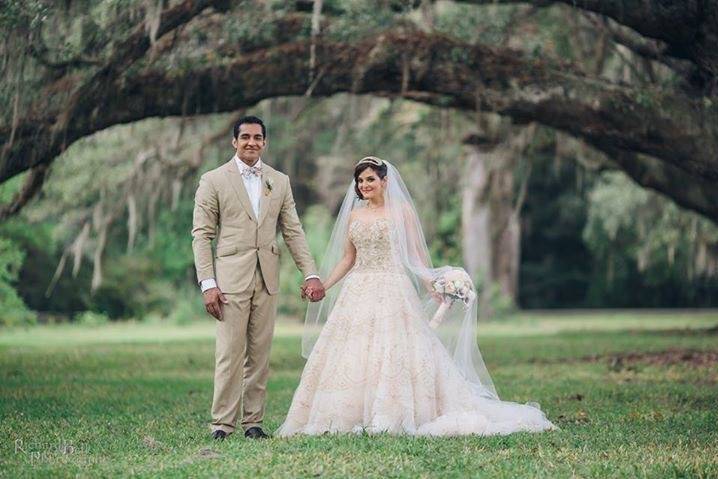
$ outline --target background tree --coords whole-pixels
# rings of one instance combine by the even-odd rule
[[[314,248],[320,249],[358,155],[376,154],[398,162],[410,181],[437,262],[466,263],[493,298],[493,292],[523,307],[642,306],[710,305],[715,283],[716,234],[715,103],[712,4],[687,2],[679,13],[658,2],[624,3],[630,11],[622,13],[617,2],[310,2],[131,1],[113,2],[19,0],[5,3],[0,14],[3,27],[0,97],[8,106],[0,111],[1,161],[3,234],[26,259],[9,280],[30,309],[71,315],[88,308],[115,317],[172,315],[182,320],[202,313],[194,310],[191,256],[185,249],[196,175],[227,160],[230,123],[249,106],[270,124],[269,159],[293,178],[295,194]],[[294,298],[297,279],[284,255],[283,297]],[[302,303],[289,299],[280,307],[288,314],[301,313]],[[619,293],[639,288],[643,294],[626,297]]]

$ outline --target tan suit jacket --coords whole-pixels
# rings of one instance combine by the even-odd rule
[[[288,176],[262,162],[262,185],[259,218],[256,218],[236,161],[232,159],[223,165],[202,175],[196,192],[193,218],[192,243],[198,282],[210,278],[215,278],[222,293],[239,293],[251,288],[255,269],[259,265],[268,293],[274,296],[279,290],[279,249],[276,241],[277,225],[296,264],[305,277],[316,273],[317,269],[310,252],[297,214]],[[211,242],[216,238],[216,254],[212,252]]]

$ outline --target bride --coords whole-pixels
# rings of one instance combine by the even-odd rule
[[[423,435],[507,434],[519,431],[542,431],[556,428],[535,403],[521,404],[500,400],[482,360],[476,341],[476,293],[469,277],[460,268],[433,268],[413,202],[396,168],[388,162],[369,156],[358,162],[334,228],[322,267],[327,295],[322,301],[308,304],[301,352],[307,361],[286,419],[277,432],[279,436],[348,432]]]

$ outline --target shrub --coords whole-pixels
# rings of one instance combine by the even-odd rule
[[[86,326],[98,326],[103,325],[109,323],[110,319],[106,314],[100,313],[93,311],[86,311],[79,313],[74,316],[74,322]]]
[[[24,254],[14,242],[5,238],[0,238],[0,325],[7,326],[15,326],[32,324],[37,321],[37,317],[36,313],[28,309],[24,302],[17,293],[12,283],[16,281],[24,259]]]

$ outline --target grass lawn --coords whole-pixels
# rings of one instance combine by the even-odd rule
[[[514,319],[482,325],[480,346],[500,395],[506,400],[538,402],[561,431],[493,437],[427,438],[344,435],[251,442],[235,435],[220,444],[210,439],[208,425],[212,393],[214,329],[210,321],[184,326],[164,324],[123,324],[92,327],[46,326],[0,331],[0,477],[138,476],[331,477],[718,477],[718,314],[604,312],[587,314],[524,314]],[[272,355],[266,428],[272,432],[283,420],[304,363],[299,354],[299,328],[291,323],[278,325]]]

